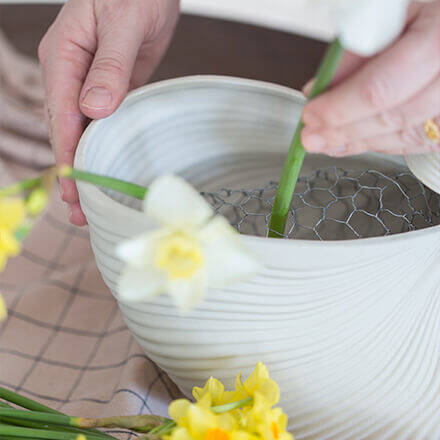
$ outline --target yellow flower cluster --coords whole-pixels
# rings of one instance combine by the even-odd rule
[[[0,272],[4,269],[7,259],[18,254],[20,250],[20,243],[15,237],[15,232],[22,223],[25,217],[26,211],[26,207],[24,201],[21,199],[16,198],[12,199],[0,199]]]
[[[178,426],[168,435],[164,436],[165,440],[293,440],[293,436],[287,432],[287,418],[281,408],[275,407],[279,400],[279,388],[276,382],[270,378],[267,368],[262,363],[258,363],[257,367],[244,383],[240,375],[237,377],[235,391],[225,391],[222,383],[216,379],[210,378],[203,388],[194,388],[193,393],[196,403],[192,403],[185,399],[180,399],[170,404],[169,413]],[[248,403],[241,406],[234,405],[235,402],[243,401],[248,398]]]
[[[24,200],[14,198],[12,199],[0,199],[0,272],[3,270],[9,257],[17,255],[20,250],[20,243],[15,237],[15,232],[22,223],[25,217],[26,212]],[[6,317],[6,307],[2,297],[0,295],[0,321]]]

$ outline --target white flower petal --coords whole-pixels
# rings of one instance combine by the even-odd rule
[[[172,298],[175,304],[183,314],[192,308],[200,304],[204,297],[206,288],[206,278],[204,270],[200,270],[191,279],[185,280],[168,280],[166,287],[166,291]]]
[[[202,231],[200,235],[202,242],[209,286],[220,288],[235,282],[243,281],[256,275],[262,269],[262,265],[258,259],[247,250],[243,244],[240,236],[229,224],[223,217],[215,217]]]
[[[118,281],[118,291],[119,297],[122,301],[133,302],[139,302],[144,301],[163,292],[166,280],[164,275],[158,271],[131,265],[127,265],[123,271]]]
[[[407,13],[407,8],[410,0],[332,0],[334,3],[330,6],[341,44],[346,49],[362,56],[371,56],[379,52],[395,40],[402,31],[405,24]]]
[[[189,184],[183,179],[174,175],[162,175],[151,183],[144,202],[144,210],[147,215],[158,221],[162,224],[175,227],[181,229],[198,227],[207,221],[213,215],[213,211],[201,195]]]
[[[154,232],[139,236],[135,238],[121,242],[115,249],[115,254],[123,261],[131,264],[144,266],[146,262],[153,259],[153,254],[158,237],[158,235]]]

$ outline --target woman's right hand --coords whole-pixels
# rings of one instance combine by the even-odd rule
[[[64,7],[40,43],[39,54],[46,92],[46,109],[51,142],[58,165],[64,164],[73,165],[74,154],[80,137],[89,119],[105,118],[117,109],[129,90],[145,84],[161,60],[170,42],[179,14],[179,0],[69,0]],[[60,179],[62,199],[70,205],[70,221],[76,225],[86,225],[86,220],[80,206],[76,187],[73,181]]]

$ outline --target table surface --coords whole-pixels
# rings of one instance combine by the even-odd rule
[[[182,11],[187,13],[211,17],[215,17],[252,24],[299,34],[327,41],[333,36],[334,32],[325,3],[313,0],[200,0],[182,0]],[[0,4],[55,4],[63,3],[63,0],[0,0]]]

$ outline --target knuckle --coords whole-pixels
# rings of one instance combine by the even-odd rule
[[[406,127],[407,122],[404,116],[400,111],[396,109],[391,109],[393,110],[383,111],[379,112],[377,116],[377,121],[380,126],[389,129],[401,129]]]
[[[115,77],[119,78],[123,76],[125,71],[126,62],[123,55],[117,52],[111,52],[113,53],[108,53],[104,56],[97,58],[92,65],[89,73],[93,75],[105,73],[107,75],[111,75]]]
[[[378,75],[373,74],[361,85],[360,89],[361,97],[364,103],[370,108],[377,109],[381,109],[386,108],[389,103],[390,93],[390,89],[389,84],[386,79]]]

